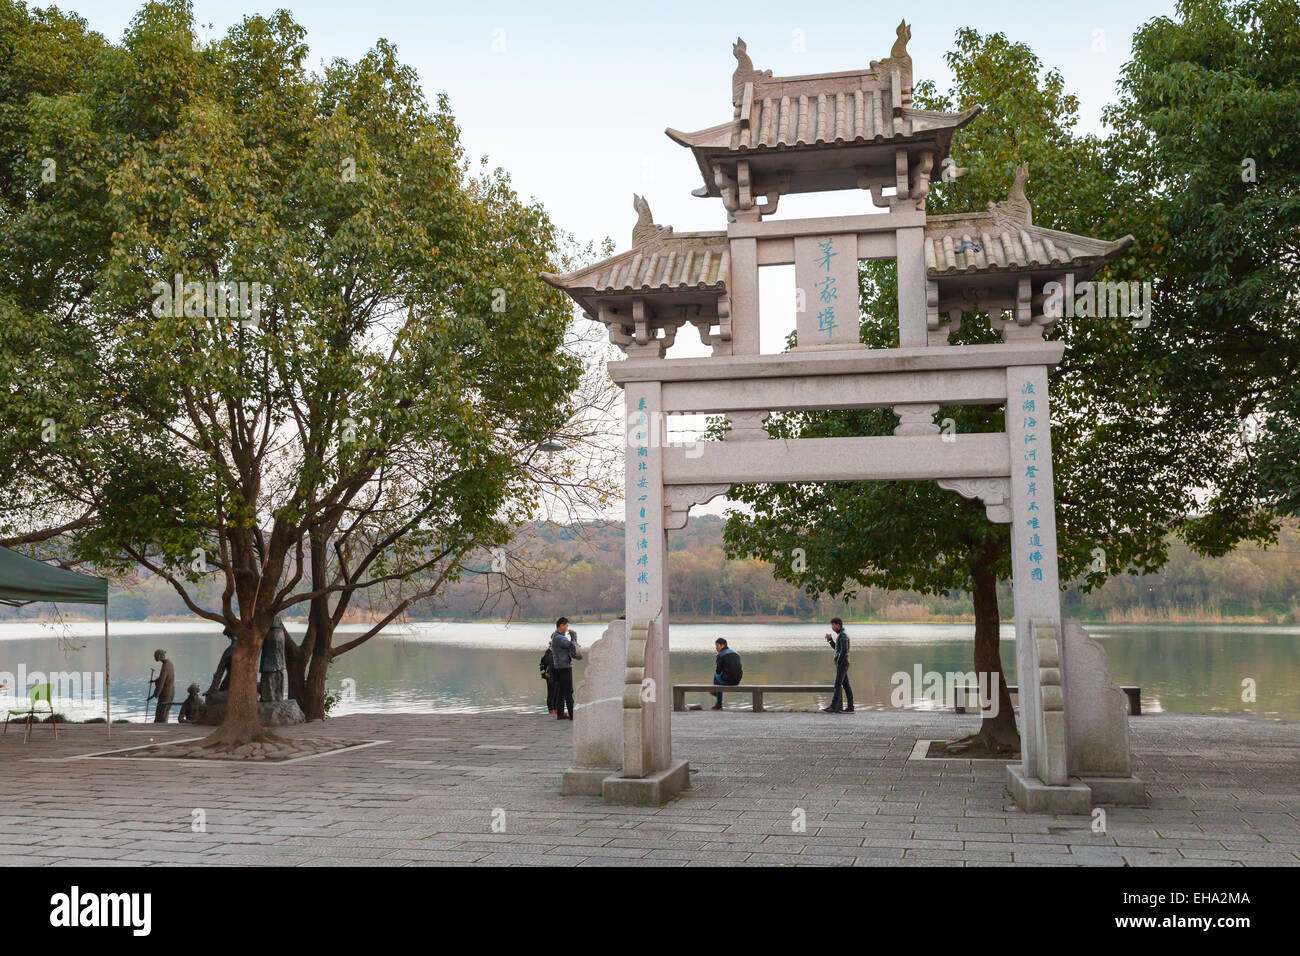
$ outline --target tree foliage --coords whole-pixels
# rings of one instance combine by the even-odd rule
[[[66,516],[93,515],[69,541],[77,555],[119,572],[140,564],[171,582],[193,613],[229,625],[238,636],[235,673],[239,694],[250,694],[260,642],[275,614],[310,601],[321,649],[320,678],[335,652],[324,639],[353,592],[419,576],[426,589],[405,594],[390,614],[456,578],[466,552],[505,543],[514,524],[531,516],[539,495],[530,463],[537,445],[567,424],[578,363],[564,347],[570,307],[535,274],[562,268],[559,237],[542,207],[517,198],[505,173],[467,162],[447,99],[426,102],[415,74],[384,39],[355,63],[337,60],[308,73],[305,31],[285,12],[246,18],[215,43],[197,44],[189,2],[147,3],[117,46],[78,40],[92,51],[71,89],[30,89],[0,153],[13,157],[0,256],[9,386],[1,398],[5,459],[24,480],[5,491],[7,534],[29,518],[22,507],[35,496],[56,502]],[[50,33],[42,18],[4,0],[32,46]],[[219,612],[195,598],[210,588],[220,593]],[[40,177],[43,156],[58,162],[52,182]],[[238,309],[225,283],[241,290]]]
[[[1206,500],[1185,531],[1197,546],[1221,554],[1235,537],[1271,533],[1268,508],[1294,514],[1300,507],[1300,391],[1300,336],[1295,319],[1300,298],[1300,4],[1293,0],[1181,0],[1175,16],[1154,18],[1135,34],[1133,56],[1122,72],[1119,100],[1105,116],[1115,131],[1108,143],[1128,212],[1151,225],[1149,239],[1136,252],[1136,268],[1161,278],[1160,319],[1140,342],[1140,364],[1150,369],[1172,420],[1188,436],[1212,430],[1222,450],[1202,476]]]

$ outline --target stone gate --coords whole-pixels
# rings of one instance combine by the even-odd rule
[[[638,216],[629,250],[571,274],[542,276],[574,299],[626,355],[607,369],[624,393],[628,419],[626,457],[626,619],[611,626],[596,647],[578,698],[574,766],[565,776],[565,792],[602,793],[607,801],[655,803],[688,786],[688,767],[671,752],[666,531],[685,526],[691,507],[727,493],[732,483],[927,480],[984,505],[990,521],[1010,524],[1022,760],[1008,769],[1008,788],[1026,810],[1086,813],[1094,802],[1144,803],[1145,788],[1129,771],[1126,697],[1110,678],[1101,649],[1078,624],[1060,617],[1048,373],[1062,359],[1064,344],[1043,337],[1054,322],[1044,289],[1048,282],[1083,281],[1134,240],[1103,241],[1033,225],[1023,165],[1006,200],[975,213],[926,216],[926,200],[933,176],[959,176],[948,157],[953,135],[981,111],[937,112],[914,108],[909,26],[901,22],[890,55],[862,70],[780,78],[754,68],[743,41],[736,41],[730,119],[702,131],[666,133],[693,154],[704,182],[694,195],[720,199],[728,218],[725,231],[682,233],[654,223],[647,200],[633,197]],[[899,421],[892,436],[774,440],[764,428],[772,412],[890,407]],[[873,351],[859,342],[858,262],[891,258],[897,262],[900,347]],[[794,265],[797,346],[782,354],[759,353],[759,268]],[[771,220],[783,195],[829,190],[867,190],[879,214]],[[935,415],[944,405],[995,405],[1005,408],[1003,432],[943,435]],[[683,447],[668,444],[666,416],[694,412],[726,416],[725,440]],[[952,346],[948,336],[975,312],[1001,333],[1001,344]],[[689,323],[712,354],[701,358],[668,358],[679,331]]]

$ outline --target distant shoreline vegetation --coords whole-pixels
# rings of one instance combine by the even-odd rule
[[[1065,614],[1090,624],[1285,625],[1300,624],[1300,607],[1272,615],[1226,615],[1211,611],[1174,608],[1134,609],[1112,612],[1103,617]],[[802,618],[786,616],[760,615],[741,617],[701,617],[693,615],[670,615],[670,624],[783,625],[800,626],[825,624],[826,618]],[[486,616],[470,618],[449,615],[413,617],[394,622],[390,627],[399,627],[406,624],[472,623],[525,626],[553,624],[553,618],[510,618]],[[907,615],[895,617],[851,617],[844,615],[847,624],[974,624],[974,615]],[[169,615],[142,618],[114,617],[110,608],[111,621],[154,624],[178,624],[209,623],[194,615]],[[60,620],[71,623],[102,623],[102,616],[88,616],[79,612],[58,614]],[[0,624],[48,621],[50,614],[21,617],[10,615],[0,617]],[[343,627],[374,623],[363,615],[349,615],[341,622]],[[593,622],[610,620],[610,616],[578,614],[574,619]],[[306,616],[283,615],[287,623],[306,626]],[[1001,622],[1007,625],[1013,624],[1013,617],[1003,616]]]
[[[1266,549],[1242,547],[1220,558],[1198,558],[1180,541],[1170,540],[1168,562],[1158,574],[1116,576],[1089,594],[1072,585],[1062,595],[1062,615],[1097,624],[1300,624],[1300,524],[1290,519],[1282,527],[1276,546]],[[704,514],[669,536],[670,620],[682,623],[808,624],[838,616],[861,623],[973,624],[971,597],[961,591],[935,595],[868,588],[851,599],[811,598],[793,584],[774,578],[772,565],[751,557],[727,557],[722,546],[723,518]],[[569,525],[542,523],[522,527],[508,550],[529,566],[528,576],[538,587],[492,593],[492,575],[474,574],[451,586],[434,602],[419,602],[411,607],[407,621],[551,622],[560,615],[591,621],[615,619],[623,609],[623,523],[591,522]],[[164,580],[137,573],[121,587],[110,587],[109,617],[119,621],[188,622],[198,621]],[[0,621],[32,620],[50,616],[50,609],[35,604],[26,608],[0,607]],[[1001,581],[997,590],[1002,621],[1010,621],[1013,609],[1009,584]],[[344,624],[368,622],[379,618],[362,603],[348,611]],[[56,611],[66,621],[94,618],[85,607],[65,606]],[[220,597],[214,590],[208,601],[216,609]]]

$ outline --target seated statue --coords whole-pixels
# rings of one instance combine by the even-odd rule
[[[184,723],[188,722],[192,723],[198,720],[202,703],[199,695],[201,689],[199,683],[193,683],[187,688],[188,696],[181,706],[178,713],[178,722]]]

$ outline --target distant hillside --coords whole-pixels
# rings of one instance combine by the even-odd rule
[[[1158,575],[1118,576],[1090,595],[1071,587],[1062,597],[1066,615],[1094,621],[1200,621],[1245,620],[1284,623],[1300,623],[1300,530],[1293,522],[1284,528],[1276,548],[1242,548],[1220,559],[1197,558],[1179,541],[1170,542],[1170,561]],[[672,615],[675,620],[823,620],[837,614],[859,620],[921,621],[970,619],[970,596],[960,591],[939,597],[870,588],[851,601],[816,600],[772,576],[770,566],[753,558],[726,560],[722,550],[723,518],[704,514],[669,536],[669,572]],[[471,572],[438,600],[414,606],[411,619],[552,619],[560,615],[607,619],[623,612],[623,524],[594,522],[567,526],[540,523],[523,529],[510,550],[528,569],[526,575],[535,587],[493,590],[500,578]],[[160,579],[142,576],[129,588],[111,592],[110,614],[118,620],[192,619],[177,595]],[[0,620],[38,617],[50,613],[35,605],[23,609],[0,608]],[[1004,618],[1012,615],[1010,588],[1000,586],[1000,605]],[[65,606],[68,617],[84,616],[80,608]],[[485,554],[478,567],[488,570],[493,558]],[[369,617],[363,603],[356,618]],[[209,605],[217,607],[218,595],[212,594]]]

